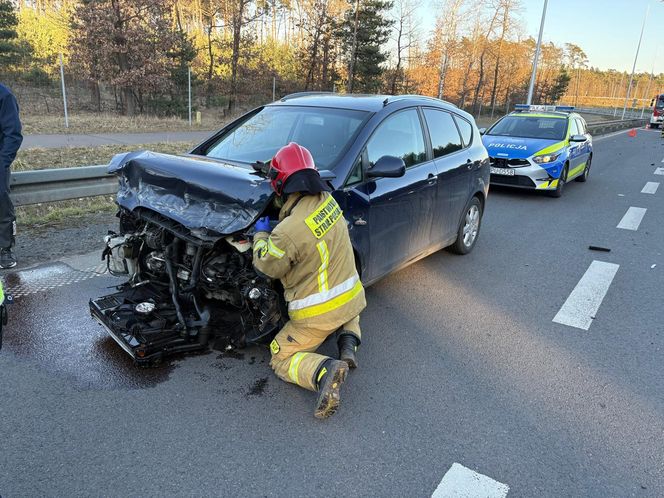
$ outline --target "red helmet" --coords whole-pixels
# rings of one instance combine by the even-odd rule
[[[284,185],[290,176],[299,171],[311,169],[317,171],[312,155],[306,148],[294,142],[292,142],[277,151],[270,163],[270,168],[268,174],[273,190],[281,197]]]

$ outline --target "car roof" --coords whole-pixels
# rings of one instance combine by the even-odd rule
[[[433,104],[452,109],[457,109],[454,105],[442,100],[430,97],[415,95],[398,95],[352,94],[344,94],[321,92],[301,92],[288,95],[279,100],[267,105],[278,106],[299,106],[326,107],[358,110],[372,112],[377,112],[390,105],[396,103],[408,103],[414,105],[429,105]]]

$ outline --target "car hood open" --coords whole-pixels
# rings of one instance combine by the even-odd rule
[[[116,155],[109,164],[107,172],[116,174],[120,180],[117,201],[120,206],[132,211],[142,208],[156,212],[181,224],[200,237],[207,239],[230,234],[248,228],[266,207],[274,195],[269,183],[254,171],[220,161],[196,156],[177,156],[146,151],[139,151]]]

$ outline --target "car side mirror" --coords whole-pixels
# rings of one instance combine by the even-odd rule
[[[653,98],[650,102],[650,107],[654,107],[655,105],[655,99]]]
[[[484,128],[479,128],[479,130],[478,130],[480,135],[484,135],[486,133],[487,129],[488,128],[482,127]]]
[[[373,166],[372,168],[367,171],[367,178],[373,178],[386,177],[395,178],[404,176],[406,168],[404,160],[399,157],[386,155],[379,158]]]
[[[586,137],[583,135],[578,134],[570,136],[570,142],[584,142],[586,141]]]

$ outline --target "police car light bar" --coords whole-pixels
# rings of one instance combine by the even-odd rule
[[[571,112],[576,108],[573,106],[566,106],[544,105],[535,105],[519,104],[515,104],[515,110],[520,111],[528,111],[551,112]]]

